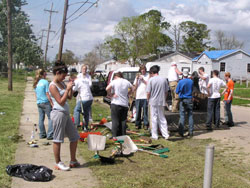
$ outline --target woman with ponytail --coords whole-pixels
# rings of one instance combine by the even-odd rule
[[[48,140],[52,140],[53,138],[53,131],[52,122],[50,118],[51,106],[53,106],[52,100],[51,99],[49,95],[49,84],[47,80],[46,79],[46,71],[42,69],[38,69],[36,72],[36,75],[33,86],[35,90],[37,103],[39,114],[39,127],[40,133],[39,135],[40,139],[47,138]],[[44,124],[45,114],[47,115],[48,119],[48,131],[46,134],[46,130]]]

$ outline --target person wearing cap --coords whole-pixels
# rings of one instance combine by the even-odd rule
[[[192,80],[188,78],[188,74],[189,74],[187,70],[184,70],[183,73],[183,79],[179,81],[179,82],[176,88],[176,92],[179,96],[180,102],[179,106],[180,112],[179,131],[180,136],[184,137],[183,129],[184,131],[185,119],[185,115],[187,111],[189,123],[189,136],[192,137],[193,135],[193,103],[192,96],[193,86],[193,82]]]
[[[175,91],[176,91],[176,89],[179,79],[179,75],[182,75],[182,72],[177,68],[177,64],[176,62],[172,62],[171,65],[171,67],[168,72],[168,79],[171,91],[172,101],[172,112],[178,112],[178,96]]]
[[[231,107],[233,99],[234,83],[232,79],[231,78],[231,74],[228,72],[226,72],[224,76],[225,79],[227,83],[227,87],[224,90],[222,94],[223,96],[224,94],[224,116],[225,122],[223,124],[230,126],[234,126],[233,118],[231,110]]]

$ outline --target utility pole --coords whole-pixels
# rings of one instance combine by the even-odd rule
[[[61,33],[60,42],[58,56],[58,60],[61,61],[62,57],[63,44],[64,40],[65,30],[67,15],[68,5],[68,0],[65,0],[64,9],[64,11],[62,25]]]
[[[49,20],[49,22],[47,32],[47,38],[45,50],[44,61],[44,66],[46,64],[47,56],[48,47],[49,37],[50,32],[54,32],[55,31],[51,31],[51,18],[53,13],[58,13],[58,11],[53,11],[53,2],[51,5],[51,9],[49,10],[45,9],[44,11],[46,11],[50,13]]]
[[[13,90],[12,83],[12,22],[11,18],[12,20],[11,13],[11,0],[7,0],[6,3],[7,1],[7,18],[8,34],[8,90],[11,91]]]
[[[47,31],[43,29],[42,31],[41,29],[42,35],[39,35],[40,39],[41,39],[40,44],[40,48],[42,48],[42,45],[43,39],[45,36],[44,35],[44,31]]]

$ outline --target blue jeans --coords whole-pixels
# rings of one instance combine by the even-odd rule
[[[148,115],[148,104],[147,99],[136,99],[135,103],[136,107],[136,118],[135,125],[139,127],[141,126],[141,124],[142,118],[141,120],[142,108],[143,110],[143,116],[144,126],[149,126]]]
[[[224,100],[224,112],[225,122],[228,122],[231,126],[233,123],[233,118],[231,110],[232,100],[230,100],[229,104],[228,102]]]
[[[83,114],[85,122],[85,128],[88,128],[89,119],[89,115],[90,113],[91,107],[93,100],[89,100],[85,101],[78,101],[74,109],[74,119],[75,123],[73,123],[77,126],[80,125],[80,114],[82,111],[81,103],[82,103],[83,109]]]
[[[220,98],[208,98],[207,115],[207,117],[206,126],[211,128],[212,120],[214,117],[214,123],[218,128],[220,124]]]
[[[53,138],[53,127],[52,122],[50,118],[51,106],[49,102],[45,103],[37,104],[39,113],[39,125],[40,135],[39,133],[40,138],[45,138],[47,135],[47,138]],[[46,134],[46,132],[44,124],[45,114],[47,115],[48,119],[48,134]]]
[[[193,118],[193,103],[192,99],[180,99],[179,110],[180,108],[180,113],[179,130],[182,134],[183,132],[183,131],[185,124],[185,114],[187,111],[189,123],[189,133],[193,133],[193,125],[194,127]]]

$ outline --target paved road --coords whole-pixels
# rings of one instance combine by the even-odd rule
[[[238,149],[248,154],[250,154],[250,109],[249,107],[233,106],[232,107],[232,111],[235,124],[235,126],[227,130],[216,130],[212,132],[206,132],[205,134],[201,134],[197,136],[194,137],[197,138],[202,138],[200,139],[207,138],[211,138],[213,139],[222,141],[222,143],[229,145],[234,146]],[[221,112],[223,118],[224,116],[224,111],[222,103],[221,105]]]
[[[68,187],[72,188],[89,187],[98,187],[98,182],[96,178],[92,176],[92,173],[90,169],[86,168],[84,164],[85,162],[78,153],[77,158],[82,165],[78,168],[75,168],[70,171],[65,172],[63,171],[54,170],[54,157],[53,156],[52,145],[46,146],[42,145],[43,143],[48,141],[46,139],[38,140],[39,148],[31,148],[26,144],[30,139],[32,128],[34,123],[38,123],[38,112],[34,92],[32,86],[32,78],[28,78],[27,86],[25,92],[25,97],[23,105],[23,111],[21,117],[19,133],[22,134],[26,142],[19,142],[15,157],[15,164],[29,163],[31,164],[48,166],[46,167],[53,169],[54,179],[49,182],[27,182],[20,178],[12,178],[12,188],[61,188]],[[62,161],[69,165],[70,156],[69,151],[69,143],[67,138],[65,138],[65,142],[66,143],[62,144],[61,153]],[[47,121],[46,124],[47,127]]]

